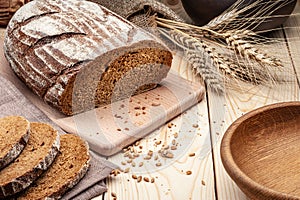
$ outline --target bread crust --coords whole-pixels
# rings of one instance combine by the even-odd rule
[[[6,34],[4,43],[5,55],[14,71],[27,85],[32,91],[42,98],[49,104],[65,114],[70,115],[82,112],[86,109],[91,109],[90,107],[76,110],[71,108],[67,108],[66,104],[73,104],[71,100],[66,103],[64,96],[66,96],[66,88],[73,84],[79,72],[98,65],[95,70],[98,74],[98,78],[110,67],[110,63],[118,59],[125,54],[135,53],[139,49],[144,49],[144,53],[147,54],[147,49],[153,49],[162,53],[161,56],[163,61],[148,63],[152,65],[159,64],[164,64],[166,68],[153,67],[153,70],[159,71],[160,76],[148,78],[142,71],[138,73],[144,77],[144,82],[150,79],[155,83],[160,82],[167,74],[172,62],[172,53],[154,37],[124,19],[101,6],[92,2],[77,0],[52,1],[44,0],[30,2],[17,11],[9,23]],[[95,107],[100,106],[96,103]]]
[[[29,121],[24,118],[25,117],[17,116],[10,116],[0,119],[2,120],[15,118],[20,120],[24,120],[27,124],[25,131],[19,139],[13,144],[12,145],[10,149],[7,149],[6,154],[2,157],[0,157],[0,170],[6,166],[10,163],[21,153],[25,146],[28,141],[29,137]]]

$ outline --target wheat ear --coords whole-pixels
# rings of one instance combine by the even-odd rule
[[[270,56],[260,50],[256,48],[250,43],[243,38],[247,38],[248,32],[250,31],[244,31],[240,33],[238,32],[228,31],[224,33],[223,34],[225,39],[228,46],[234,50],[234,51],[242,56],[247,57],[245,58],[253,59],[263,65],[267,65],[275,67],[283,67],[282,63],[279,59]]]
[[[225,85],[221,84],[223,81],[223,79],[222,75],[218,72],[218,69],[214,70],[216,71],[211,70],[212,64],[207,61],[207,59],[204,52],[202,55],[197,54],[193,51],[185,51],[183,56],[187,59],[188,63],[191,67],[196,75],[199,75],[205,82],[208,87],[212,89],[218,94],[223,94],[224,92],[224,86]]]
[[[224,93],[223,78],[219,70],[214,63],[216,58],[211,56],[212,51],[204,42],[200,40],[190,36],[178,30],[170,30],[168,33],[168,37],[179,46],[185,50],[184,55],[193,69],[195,73],[203,78],[206,83],[208,87],[212,88],[215,92],[220,93]]]

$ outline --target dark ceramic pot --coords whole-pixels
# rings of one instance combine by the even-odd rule
[[[219,15],[237,1],[235,0],[182,0],[182,2],[183,6],[187,13],[193,20],[197,25],[204,25],[206,24],[215,17]],[[288,17],[277,17],[270,20],[267,22],[262,24],[255,29],[257,30],[269,30],[276,27],[280,26],[287,18]],[[286,5],[275,11],[272,15],[283,15],[287,16],[291,14],[293,11],[297,2],[297,0],[289,0],[291,1],[287,1]],[[256,0],[245,0],[245,3],[250,3]],[[265,0],[267,2],[271,0]],[[275,7],[274,10],[276,9]]]

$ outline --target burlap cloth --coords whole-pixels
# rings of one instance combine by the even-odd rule
[[[55,120],[60,118],[61,116],[48,115],[52,111],[43,104],[41,103],[40,99],[29,90],[16,76],[9,67],[3,53],[3,37],[0,37],[0,113],[0,117],[10,115],[20,115],[25,117],[31,121],[36,121],[45,122],[51,124],[63,134],[63,132],[57,124]],[[179,21],[184,21],[174,13],[170,8],[154,0],[90,0],[104,6],[139,26],[152,32],[155,31],[155,24],[153,27],[153,20],[151,20],[151,16],[158,16]],[[106,191],[106,187],[103,181],[116,166],[91,152],[93,159],[92,158],[90,169],[83,179],[70,191],[61,199],[76,199],[81,200],[90,199],[101,194]],[[49,120],[48,116],[52,116]],[[42,108],[42,112],[39,108]]]

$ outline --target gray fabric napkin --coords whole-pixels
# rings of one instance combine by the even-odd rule
[[[27,100],[17,88],[10,82],[0,75],[0,117],[12,115],[18,115],[23,116],[30,121],[35,121],[44,122],[50,124],[56,128],[59,132],[63,134],[63,131],[54,123],[41,111],[37,107]],[[105,185],[103,181],[110,173],[116,166],[102,158],[95,153],[91,152],[92,158],[90,167],[87,173],[81,181],[71,190],[64,195],[61,199],[67,200],[71,199],[86,200],[90,199],[103,193],[107,190]]]

